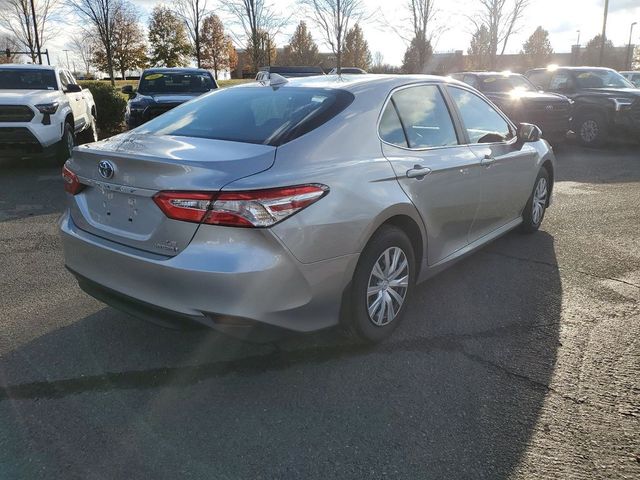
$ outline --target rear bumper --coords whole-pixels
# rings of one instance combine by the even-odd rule
[[[119,309],[143,319],[163,322],[168,319],[194,321],[226,332],[230,326],[250,327],[253,322],[300,332],[308,332],[336,325],[339,321],[342,295],[353,274],[358,255],[351,255],[303,265],[267,230],[235,229],[233,239],[224,240],[215,230],[223,227],[201,226],[187,248],[174,257],[164,257],[121,245],[80,230],[66,212],[60,222],[66,266],[76,275],[82,288],[96,298]]]

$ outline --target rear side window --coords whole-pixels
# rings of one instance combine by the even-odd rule
[[[379,124],[379,131],[381,139],[388,143],[404,147],[408,147],[407,141],[404,133],[403,128],[394,105],[393,100],[388,102]]]
[[[397,109],[410,148],[424,148],[457,145],[458,141],[450,114],[438,87],[434,85],[422,85],[399,90],[392,95],[392,101]]]
[[[550,78],[550,74],[546,71],[539,70],[541,71],[534,71],[528,72],[526,76],[530,80],[533,85],[542,87],[543,89],[547,89],[549,86]]]
[[[318,127],[332,118],[346,108],[354,99],[353,95],[347,91],[332,89],[293,87],[281,87],[276,89],[269,87],[257,86],[226,89],[204,95],[171,110],[159,117],[139,127],[138,131],[145,133],[206,138],[277,146],[292,140]]]

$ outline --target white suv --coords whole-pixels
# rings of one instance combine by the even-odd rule
[[[42,155],[54,155],[60,162],[67,159],[76,143],[97,141],[96,118],[96,108],[92,94],[78,85],[72,74],[67,70],[50,66],[6,64],[0,66],[0,158],[13,157],[24,158]]]

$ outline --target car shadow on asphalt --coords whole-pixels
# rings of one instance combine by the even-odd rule
[[[108,478],[130,478],[130,472],[137,472],[136,478],[175,478],[174,472],[190,472],[192,478],[378,478],[385,474],[395,478],[509,478],[539,425],[538,416],[550,389],[559,341],[562,289],[552,236],[540,231],[533,235],[509,234],[427,282],[418,286],[404,322],[391,339],[377,346],[360,346],[331,332],[291,337],[266,345],[249,344],[205,330],[177,332],[142,323],[107,308],[25,344],[0,358],[0,413],[10,411],[10,420],[3,419],[3,429],[16,443],[16,452],[38,450],[50,471],[65,467],[69,472],[109,472]],[[10,460],[21,474],[19,456]],[[55,410],[46,409],[47,399],[55,402]]]

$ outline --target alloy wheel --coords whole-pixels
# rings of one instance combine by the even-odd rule
[[[596,120],[589,119],[584,121],[581,126],[580,135],[583,141],[590,143],[594,141],[598,137],[600,128]]]
[[[68,156],[71,157],[74,146],[74,142],[75,143],[73,134],[69,128],[66,133],[65,138],[66,145],[68,152]]]
[[[394,320],[401,309],[407,295],[409,284],[409,264],[404,251],[398,247],[389,247],[382,253],[374,264],[368,283],[367,294],[367,307],[370,320],[375,326],[385,326]]]
[[[546,207],[548,190],[547,187],[547,180],[544,178],[539,178],[538,182],[534,191],[532,206],[532,220],[535,225],[538,225],[542,220],[543,215]]]

